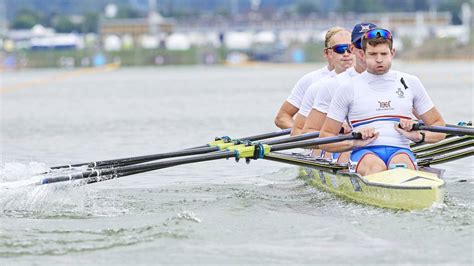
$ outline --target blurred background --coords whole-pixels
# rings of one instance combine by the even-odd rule
[[[424,59],[472,59],[473,50],[472,15],[473,6],[471,1],[463,0],[266,0],[40,0],[0,0],[0,69],[8,69],[53,67],[64,68],[91,67],[111,64],[126,66],[148,65],[239,64],[260,61],[267,62],[300,63],[321,61],[324,35],[329,27],[337,25],[351,29],[358,22],[371,22],[393,31],[399,58],[409,60]]]

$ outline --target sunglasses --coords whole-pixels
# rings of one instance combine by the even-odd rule
[[[383,39],[387,39],[392,40],[392,35],[390,31],[383,29],[374,29],[366,32],[363,36],[364,39],[374,39],[378,37],[382,37]]]
[[[351,53],[351,44],[338,44],[328,48],[327,49],[332,49],[335,53],[339,54],[343,54],[347,51],[349,53]]]

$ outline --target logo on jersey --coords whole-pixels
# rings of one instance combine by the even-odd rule
[[[379,105],[379,108],[376,109],[376,111],[384,111],[389,110],[393,110],[395,109],[391,107],[391,101],[384,102],[382,101],[378,101]]]
[[[400,80],[401,84],[404,86],[405,90],[409,88],[408,87],[405,82],[403,78],[403,76]]]
[[[396,94],[397,94],[399,98],[404,98],[404,93],[401,88],[398,88],[396,92]]]

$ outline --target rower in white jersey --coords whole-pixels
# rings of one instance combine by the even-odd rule
[[[294,123],[293,116],[298,112],[302,102],[305,93],[308,88],[311,84],[320,80],[330,73],[334,68],[330,62],[326,48],[322,51],[324,56],[328,62],[327,66],[325,66],[317,70],[311,72],[307,74],[300,78],[292,90],[290,95],[282,105],[279,110],[275,119],[275,125],[281,129],[292,128]],[[332,27],[326,32],[325,39],[325,47],[329,47],[327,45],[334,34],[344,28],[338,27]]]
[[[353,150],[350,156],[351,163],[353,170],[362,175],[366,175],[383,171],[394,166],[402,166],[412,169],[416,169],[416,159],[409,147],[409,140],[417,143],[424,142],[437,142],[445,138],[445,134],[432,132],[412,131],[412,127],[416,122],[410,119],[414,109],[426,125],[433,125],[444,126],[445,122],[428,95],[424,87],[418,78],[412,75],[398,71],[390,70],[391,62],[395,52],[392,46],[392,36],[390,32],[384,29],[373,29],[365,33],[362,39],[362,44],[367,70],[358,76],[351,77],[349,81],[339,86],[332,99],[327,116],[321,130],[321,137],[328,137],[337,135],[346,116],[355,131],[361,133],[362,139],[322,145],[321,148],[330,152],[337,152]]]
[[[307,89],[298,112],[295,119],[291,134],[296,135],[301,134],[306,118],[311,110],[312,108],[317,91],[317,85],[327,79],[345,71],[347,69],[353,66],[354,62],[354,57],[351,52],[350,48],[351,44],[350,45],[351,36],[349,31],[343,28],[340,28],[329,38],[325,52],[330,63],[334,66],[334,70],[330,72],[327,76],[319,81],[314,83]]]
[[[310,112],[305,122],[302,133],[307,133],[316,131],[320,131],[328,112],[330,103],[334,93],[339,85],[344,83],[352,77],[358,75],[366,70],[366,65],[363,59],[363,51],[361,45],[361,38],[366,31],[376,28],[376,25],[371,23],[361,23],[354,26],[351,36],[351,50],[355,57],[355,65],[342,73],[325,79],[319,83],[315,85],[317,92]],[[344,163],[348,161],[349,157],[349,152],[344,153],[334,153],[331,155],[333,160],[340,163]],[[321,153],[316,149],[312,154],[316,156],[329,157],[329,154]],[[343,124],[345,134],[351,131],[351,130],[347,123]]]

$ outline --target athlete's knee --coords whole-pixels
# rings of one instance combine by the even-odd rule
[[[404,165],[409,169],[417,169],[416,162],[406,153],[398,153],[392,157],[388,163],[389,167],[395,165]]]
[[[358,163],[356,168],[356,172],[362,175],[367,175],[383,171],[387,169],[385,163],[379,158],[376,155],[372,154],[366,154]]]

